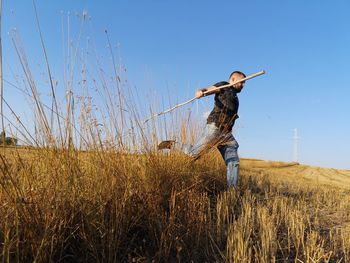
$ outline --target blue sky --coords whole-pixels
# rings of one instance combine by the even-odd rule
[[[240,119],[236,122],[235,135],[240,145],[240,156],[272,160],[291,161],[293,157],[293,129],[297,127],[299,134],[299,161],[304,164],[345,169],[350,169],[350,124],[349,120],[350,76],[348,72],[350,68],[350,2],[346,0],[334,1],[166,1],[155,0],[151,1],[46,1],[38,0],[36,3],[50,62],[56,78],[60,78],[63,57],[61,20],[63,15],[66,20],[68,11],[74,26],[75,14],[82,14],[83,10],[87,10],[93,25],[92,33],[98,49],[106,56],[106,37],[103,30],[107,29],[112,45],[120,45],[120,55],[127,70],[129,81],[141,90],[153,90],[158,97],[169,96],[169,89],[173,98],[184,101],[192,97],[196,88],[209,86],[218,81],[226,80],[231,71],[238,70],[251,74],[264,69],[268,73],[247,83],[245,89],[240,95]],[[3,44],[4,68],[4,77],[11,80],[10,66],[13,73],[21,70],[16,61],[8,32],[15,28],[19,31],[35,74],[39,75],[45,69],[31,1],[3,1]],[[214,98],[205,98],[192,106],[201,114],[211,110]],[[21,111],[22,103],[18,103],[18,93],[5,85],[5,97]],[[72,25],[71,31],[78,30]]]

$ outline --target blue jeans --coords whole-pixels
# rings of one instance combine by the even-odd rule
[[[237,151],[239,146],[237,142],[231,132],[223,132],[213,123],[208,123],[205,127],[201,134],[197,139],[193,145],[186,144],[182,146],[182,151],[186,154],[192,157],[197,158],[211,148],[216,146],[220,152],[225,162],[227,169],[227,180],[228,188],[237,186],[238,179],[239,175],[239,159]]]

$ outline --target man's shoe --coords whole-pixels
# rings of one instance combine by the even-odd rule
[[[166,149],[170,149],[173,148],[174,144],[175,144],[175,140],[164,140],[166,141],[161,141],[163,142],[159,143],[158,148],[158,150]]]

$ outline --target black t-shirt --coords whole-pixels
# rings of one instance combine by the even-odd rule
[[[231,131],[236,119],[238,118],[237,111],[238,113],[239,101],[237,95],[237,91],[233,87],[229,87],[223,89],[215,94],[215,103],[214,107],[212,111],[209,115],[207,119],[207,123],[215,123],[217,127],[224,131]],[[213,85],[217,87],[230,84],[227,82],[220,82]]]

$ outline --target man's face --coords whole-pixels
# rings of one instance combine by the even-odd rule
[[[235,82],[240,80],[244,78],[244,76],[240,74],[235,74],[237,73],[233,74],[231,78],[230,79],[229,83],[232,84]],[[245,84],[245,82],[242,82],[238,83],[234,85],[233,86],[238,93],[242,90]]]

